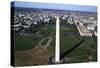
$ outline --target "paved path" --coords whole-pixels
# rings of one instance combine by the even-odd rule
[[[38,44],[41,45],[41,43],[46,39],[44,38],[41,40],[40,41]]]
[[[46,45],[44,46],[48,47],[52,41],[53,38],[52,37],[48,37],[49,39]]]
[[[41,40],[40,41],[38,44],[43,46],[48,47],[52,41],[53,39],[53,37],[47,37],[48,39],[47,43],[44,45],[42,45],[42,42],[46,39],[44,38]]]

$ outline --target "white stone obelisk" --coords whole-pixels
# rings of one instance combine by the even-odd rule
[[[55,50],[56,48],[55,55],[55,62],[59,62],[60,60],[60,44],[59,46],[60,42],[59,40],[60,36],[59,37],[60,33],[59,28],[60,27],[59,23],[60,25],[59,21],[59,17],[57,15],[56,17],[56,46]]]

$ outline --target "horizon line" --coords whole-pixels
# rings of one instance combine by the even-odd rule
[[[66,10],[75,11],[79,11],[92,12],[96,12],[97,14],[97,6],[93,6],[83,5],[79,5],[65,4],[51,3],[45,3],[35,2],[31,2],[17,1],[12,1],[11,3],[11,7],[17,7],[30,8],[37,8],[44,9],[42,8],[46,9],[50,9],[61,10]]]

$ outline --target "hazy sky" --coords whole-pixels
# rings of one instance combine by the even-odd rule
[[[48,3],[44,3],[30,2],[25,2],[19,1],[15,1],[15,7],[21,7],[34,8],[42,8],[55,9],[69,10],[83,11],[92,12],[97,12],[97,7],[95,6],[88,6],[84,5],[86,6],[82,5],[78,5],[64,4],[60,4]]]

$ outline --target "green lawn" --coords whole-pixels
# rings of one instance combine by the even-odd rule
[[[38,42],[36,41],[39,41],[39,38],[34,35],[29,35],[31,36],[16,36],[15,39],[15,50],[24,50],[32,48],[37,45]]]
[[[55,33],[56,29],[56,26],[52,24],[43,24],[45,25],[41,25],[39,30],[38,30],[41,34],[41,32],[45,33],[49,33],[46,35],[53,33]]]
[[[92,55],[93,55],[95,60],[96,60],[96,56],[97,44],[96,45],[97,41],[96,43],[93,38],[87,37],[81,37],[78,32],[76,26],[74,25],[64,24],[66,25],[60,25],[60,52],[61,54],[67,51],[77,44],[77,42],[78,44],[80,40],[85,39],[85,41],[81,44],[80,45],[80,46],[71,52],[67,55],[65,56],[70,57],[74,57],[83,56],[87,56],[89,51],[91,56]],[[87,53],[86,49],[87,47],[91,49],[90,50],[89,49]]]
[[[61,54],[67,51],[78,43],[83,39],[85,39],[85,41],[77,48],[71,52],[67,55],[65,56],[70,57],[84,56],[83,58],[87,56],[89,51],[90,53],[96,61],[97,49],[97,42],[95,42],[93,38],[87,37],[81,37],[79,34],[75,25],[65,24],[64,25],[60,25],[60,54]],[[55,50],[55,33],[56,29],[55,25],[51,24],[47,24],[43,25],[39,26],[41,27],[37,27],[37,32],[39,32],[38,34],[30,33],[33,35],[23,36],[15,36],[15,50],[25,50],[30,49],[36,46],[38,46],[38,42],[42,39],[45,38],[44,42],[41,44],[44,44],[45,45],[48,40],[47,37],[52,36],[53,38],[52,42],[50,43],[50,47],[53,47]],[[89,49],[88,51],[86,50],[88,47]]]
[[[66,51],[72,47],[76,44],[79,43],[77,42],[81,40],[81,38],[80,38],[78,33],[76,33],[76,29],[75,26],[71,25],[67,24],[69,25],[61,25],[60,28],[60,41],[61,53],[65,52]]]
[[[36,29],[33,28],[33,31],[29,33],[27,32],[24,34],[30,34],[28,35],[15,35],[15,50],[25,50],[30,49],[36,46],[38,46],[38,41],[39,43],[41,39],[45,38],[45,39],[42,44],[45,45],[48,40],[47,36],[48,38],[50,36],[54,37],[55,32],[56,28],[55,30],[55,25],[51,24],[43,24],[45,25],[41,25],[34,28]],[[53,41],[51,43],[52,46],[56,45],[54,43],[54,41],[56,39],[53,39]],[[37,34],[33,32],[34,30],[39,33],[37,33]],[[53,35],[52,36],[52,34],[53,34]]]

